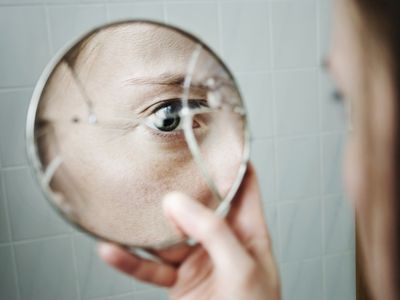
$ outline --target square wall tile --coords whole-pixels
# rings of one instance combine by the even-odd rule
[[[306,138],[286,139],[282,140],[277,143],[277,168],[278,194],[279,200],[289,200],[293,199],[314,197],[319,195],[320,187],[320,154],[319,137],[304,137]]]
[[[276,171],[275,156],[274,146],[273,141],[269,140],[254,140],[251,144],[251,160],[255,167],[257,172],[259,183],[261,190],[263,198],[263,202],[268,203],[276,201],[276,179],[275,175]]]
[[[0,243],[10,242],[11,238],[9,229],[9,221],[8,214],[6,210],[6,203],[5,192],[3,188],[3,179],[2,172],[0,169]]]
[[[183,30],[191,32],[197,36],[215,51],[219,52],[218,21],[217,4],[211,2],[207,3],[181,3],[166,3],[166,15],[168,23],[181,27]]]
[[[121,294],[128,293],[133,291],[132,279],[116,271],[104,263],[99,257],[96,250],[96,244],[94,239],[78,233],[74,238],[74,245],[76,253],[76,257],[78,273],[78,277],[81,299],[88,299],[111,296]]]
[[[283,299],[294,300],[319,300],[323,299],[323,288],[322,263],[320,259],[314,259],[316,260],[311,260],[293,263],[286,263],[281,266],[282,291]]]
[[[273,64],[275,68],[279,69],[284,68],[295,68],[316,67],[317,63],[317,22],[315,2],[280,2],[271,2],[272,8],[271,14],[272,18]]]
[[[19,4],[17,5],[25,4],[27,5],[40,3],[43,1],[41,0],[0,0],[0,4],[13,4],[11,5]]]
[[[343,185],[342,172],[344,144],[345,138],[343,134],[330,134],[323,137],[323,163],[324,175],[323,173],[324,181],[323,188],[324,194],[342,194],[344,190]]]
[[[13,257],[12,252],[13,251],[11,246],[0,246],[0,264],[1,268],[0,277],[0,283],[1,299],[12,300],[18,300],[18,295],[16,279],[16,271]]]
[[[21,296],[21,300],[74,300],[78,298],[74,266],[71,243],[71,238],[59,238],[19,244],[15,247],[19,282],[19,288]]]
[[[347,127],[346,112],[344,103],[334,97],[335,87],[332,79],[329,75],[325,69],[324,71],[320,71],[319,78],[320,93],[319,97],[321,112],[321,130],[325,132],[330,131],[336,131],[345,132]]]
[[[1,7],[0,12],[0,51],[0,87],[21,86],[33,85],[50,57],[50,53],[47,32],[45,11],[42,6],[11,6],[7,7]]]
[[[115,296],[111,297],[104,298],[104,300],[135,300],[137,299],[133,293],[131,293],[131,294]]]
[[[313,200],[311,201],[306,201],[302,203],[282,204],[278,206],[279,212],[280,245],[281,257],[281,262],[293,261],[310,258],[315,258],[321,256],[322,252],[322,228],[321,205],[319,200]]]
[[[248,116],[252,137],[258,139],[273,136],[274,129],[273,124],[273,116],[274,110],[272,88],[272,78],[271,74],[255,74],[249,73],[247,74],[239,74],[238,79],[239,85],[241,89],[244,103],[248,111]]]
[[[57,4],[75,4],[81,2],[90,1],[92,0],[42,0],[43,3],[48,4],[52,4],[50,5]],[[105,0],[94,0],[92,1],[103,2],[107,0]]]
[[[157,290],[157,287],[154,285],[140,281],[136,280],[133,281],[133,286],[135,293],[147,292],[148,291],[153,291]]]
[[[268,227],[268,232],[269,230],[271,241],[272,239],[273,253],[274,255],[278,261],[280,260],[279,241],[279,237],[278,210],[275,204],[263,203],[264,217]]]
[[[277,126],[276,130],[278,135],[285,135],[306,134],[317,133],[319,129],[318,102],[317,74],[315,70],[305,70],[303,71],[288,71],[275,73],[274,78],[274,86],[276,107],[277,119]]]
[[[106,22],[106,10],[105,5],[99,4],[101,5],[61,5],[49,6],[48,10],[50,23],[50,35],[54,52],[60,48],[63,47],[66,43],[98,25],[100,25]]]
[[[25,131],[27,112],[32,91],[29,89],[22,89],[24,90],[8,91],[6,92],[0,91],[0,136],[2,141],[0,144],[0,160],[2,166],[13,166],[25,164],[27,163],[25,140]]]
[[[203,3],[218,2],[218,0],[188,0],[190,1],[186,0],[163,0],[167,3],[172,2],[170,3],[185,2],[190,2]],[[142,0],[138,0],[140,1]]]
[[[355,254],[345,254],[342,255],[331,257],[325,259],[326,281],[325,299],[330,300],[354,300],[356,295],[355,270]]]
[[[165,300],[169,299],[169,298],[167,294],[164,290],[157,288],[153,288],[149,290],[136,293],[135,294],[135,299],[146,300]]]
[[[57,214],[50,206],[44,198],[40,190],[38,183],[34,180],[33,175],[28,168],[21,168],[19,169],[3,171],[7,199],[13,240],[19,240],[43,237],[72,232],[71,227],[63,220]]]
[[[268,3],[262,2],[222,2],[220,5],[222,50],[223,56],[231,67],[236,71],[255,71],[253,70],[264,71],[270,69],[271,64],[270,59],[270,44]]]
[[[132,3],[146,3],[150,2],[151,3],[156,2],[156,3],[164,1],[165,0],[104,0],[105,2],[112,3],[125,3],[123,4]],[[86,1],[96,1],[94,0],[83,0]]]
[[[325,253],[334,253],[340,251],[350,250],[355,248],[355,219],[353,210],[351,208],[349,203],[339,196],[340,197],[326,197],[324,206],[324,227],[325,231],[324,236]]]
[[[109,21],[124,19],[134,18],[149,19],[164,22],[164,11],[162,2],[156,3],[151,2],[149,3],[141,3],[123,4],[111,3],[107,5]]]
[[[331,41],[331,33],[333,25],[332,22],[333,16],[332,18],[333,6],[334,1],[330,0],[317,0],[318,9],[319,17],[318,15],[319,38],[319,50],[320,56],[319,58],[321,62],[329,54]]]

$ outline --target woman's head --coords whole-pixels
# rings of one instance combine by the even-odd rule
[[[399,132],[399,119],[400,96],[399,73],[400,59],[397,55],[399,51],[400,35],[400,10],[396,0],[379,1],[375,0],[336,0],[334,29],[330,59],[331,70],[350,110],[349,115],[352,127],[346,149],[345,168],[345,179],[348,192],[355,204],[361,245],[369,283],[374,295],[382,299],[395,299],[395,284],[398,268],[396,253],[398,240],[398,207],[399,191],[396,182],[400,171]]]

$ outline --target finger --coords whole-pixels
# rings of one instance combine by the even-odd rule
[[[165,287],[169,287],[173,285],[176,279],[177,272],[175,268],[169,265],[154,262],[142,259],[113,244],[105,243],[101,243],[98,248],[98,251],[101,258],[111,266],[122,272],[127,274],[139,280]]]
[[[252,260],[246,251],[239,242],[223,218],[218,217],[215,213],[194,200],[181,193],[174,192],[166,196],[163,202],[164,211],[173,222],[184,232],[202,244],[209,254],[215,267],[221,271],[231,273],[235,270],[242,269],[252,266]]]
[[[169,263],[173,265],[178,265],[186,259],[193,252],[194,248],[190,246],[185,243],[182,243],[165,249],[157,250],[152,251],[152,253],[159,257],[165,262]]]
[[[246,174],[239,190],[232,204],[232,207],[227,218],[229,224],[230,224],[238,238],[243,242],[253,255],[260,259],[265,258],[267,253],[272,251],[272,244],[263,212],[262,198],[255,170],[251,163],[249,163]]]

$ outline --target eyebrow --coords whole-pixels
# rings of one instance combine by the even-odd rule
[[[157,85],[178,86],[183,86],[185,80],[185,76],[182,74],[175,74],[165,73],[157,76],[151,77],[131,77],[123,82],[127,85]]]

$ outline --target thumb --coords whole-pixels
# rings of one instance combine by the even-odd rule
[[[166,215],[178,228],[192,238],[198,241],[207,251],[217,269],[230,272],[234,270],[240,269],[251,266],[253,262],[249,254],[248,254],[224,219],[218,216],[211,210],[205,207],[200,203],[181,193],[174,192],[165,196],[163,203],[163,207]]]

